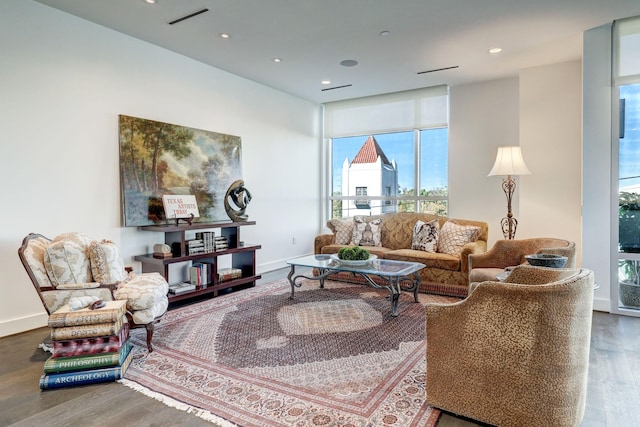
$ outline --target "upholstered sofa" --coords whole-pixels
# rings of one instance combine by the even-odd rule
[[[328,221],[327,226],[333,233],[316,235],[314,243],[314,254],[336,254],[342,247],[357,245],[364,247],[379,258],[423,263],[426,267],[419,271],[421,282],[420,291],[455,296],[466,296],[468,292],[468,254],[485,252],[487,248],[488,226],[487,222],[459,219],[453,219],[427,214],[403,212],[361,217],[334,219]],[[332,278],[347,281],[359,281],[359,278],[348,273],[336,273]]]
[[[126,271],[123,261],[115,244],[107,240],[97,241],[82,233],[73,232],[60,234],[51,240],[39,234],[32,233],[25,237],[18,251],[19,256],[48,314],[52,313],[70,302],[72,298],[85,297],[92,297],[106,301],[113,300],[127,300],[126,317],[131,328],[145,328],[147,333],[147,347],[151,352],[154,325],[168,309],[168,283],[159,273],[146,273],[137,275]]]

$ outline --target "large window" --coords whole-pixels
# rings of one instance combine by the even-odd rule
[[[620,307],[627,309],[640,309],[640,84],[626,85],[620,87],[620,127],[618,171],[619,176],[618,225],[618,244],[619,252],[618,271],[619,301]]]
[[[373,215],[390,212],[426,212],[446,216],[448,212],[448,91],[446,87],[438,87],[325,104],[325,130],[328,158],[326,163],[328,214],[331,218],[348,217],[359,215]]]
[[[446,216],[448,192],[447,183],[448,133],[446,128],[416,131],[411,131],[387,134],[366,135],[354,137],[336,138],[331,141],[332,163],[332,218],[360,215],[373,215],[390,212],[423,212]]]
[[[617,286],[612,286],[611,293],[612,300],[618,307],[612,307],[614,312],[637,315],[640,310],[640,59],[640,17],[635,17],[614,22],[614,83],[619,93],[618,150],[618,201],[617,205],[618,215],[618,245]]]

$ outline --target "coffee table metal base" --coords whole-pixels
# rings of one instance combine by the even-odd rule
[[[398,302],[401,291],[413,292],[414,296],[414,301],[418,304],[418,291],[420,283],[420,278],[417,272],[412,273],[407,276],[387,276],[368,273],[363,273],[355,271],[346,271],[354,275],[358,275],[363,278],[371,286],[378,289],[386,289],[390,292],[391,312],[393,317],[398,317]],[[329,275],[340,272],[346,272],[345,270],[325,268],[318,268],[320,274],[317,276],[295,275],[295,267],[297,266],[292,264],[290,271],[287,277],[291,285],[291,292],[290,299],[294,298],[295,288],[303,285],[295,281],[301,278],[320,281],[320,288],[324,288],[324,281]],[[372,275],[379,277],[388,282],[387,285],[382,285],[374,281],[371,277]],[[410,287],[403,287],[402,283],[410,283]]]

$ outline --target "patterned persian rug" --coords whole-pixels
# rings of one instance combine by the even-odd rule
[[[133,330],[132,335],[138,355],[128,370],[122,383],[168,404],[223,426],[435,426],[440,413],[425,402],[425,302],[450,302],[455,298],[420,294],[421,303],[414,303],[412,294],[404,292],[399,301],[399,317],[391,317],[388,292],[366,286],[327,281],[324,289],[319,289],[318,282],[306,280],[296,292],[294,301],[289,299],[290,287],[287,280],[280,280],[169,311],[156,326],[154,337],[154,353],[146,354],[144,330]]]

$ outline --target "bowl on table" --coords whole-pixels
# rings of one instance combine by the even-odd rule
[[[530,265],[542,267],[557,268],[562,268],[566,263],[568,259],[566,256],[557,255],[553,254],[546,254],[542,253],[540,254],[536,254],[526,255],[525,258],[529,263]]]

